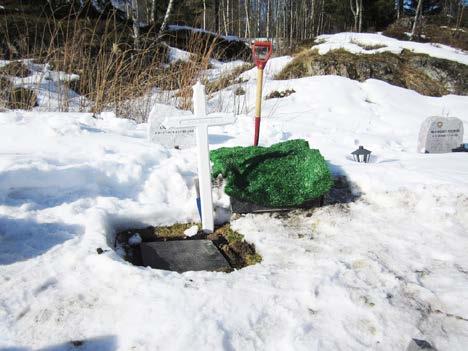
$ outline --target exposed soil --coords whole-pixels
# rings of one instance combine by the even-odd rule
[[[287,89],[283,91],[273,91],[266,96],[264,100],[276,98],[281,98],[289,96],[297,91],[293,90],[295,89]]]
[[[131,228],[117,233],[115,240],[115,248],[122,248],[125,252],[125,259],[135,265],[142,266],[142,260],[139,245],[130,245],[129,240],[134,234],[139,234],[143,242],[150,242],[174,240],[197,240],[206,239],[211,240],[224,256],[227,260],[232,268],[230,271],[241,268],[261,262],[262,258],[255,250],[254,245],[245,241],[243,235],[231,229],[229,224],[225,224],[216,228],[214,233],[208,235],[199,230],[195,236],[187,237],[183,232],[194,225],[194,223],[187,223],[185,224],[175,224],[171,226],[161,227]]]

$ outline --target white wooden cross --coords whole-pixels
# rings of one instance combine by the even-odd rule
[[[206,115],[206,106],[205,87],[198,81],[193,87],[193,100],[194,114],[187,116],[167,117],[163,123],[164,127],[169,128],[185,128],[192,127],[196,128],[195,134],[196,134],[198,161],[198,170],[202,219],[202,231],[210,233],[214,231],[213,207],[211,181],[211,170],[209,156],[208,127],[212,126],[232,124],[236,119],[235,115],[218,113]]]

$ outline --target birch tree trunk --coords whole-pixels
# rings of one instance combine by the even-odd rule
[[[250,38],[251,33],[250,28],[249,10],[249,1],[247,0],[244,1],[245,13],[245,18],[246,24],[245,29],[245,33],[244,37],[246,38]]]
[[[289,47],[292,48],[293,36],[293,0],[290,0],[289,3],[290,8],[289,10],[290,20],[289,25],[290,23],[289,30]]]
[[[256,36],[259,37],[260,37],[260,16],[261,18],[260,9],[260,2],[257,0],[257,10],[256,8],[257,15],[256,32]]]
[[[206,30],[206,0],[203,0],[203,29]]]
[[[362,26],[362,0],[350,0],[350,5],[351,11],[353,15],[354,21],[354,29],[352,29],[356,32],[361,32]]]
[[[453,36],[455,37],[461,34],[459,30],[463,19],[464,11],[465,8],[463,0],[460,0],[459,7],[459,12],[457,18],[456,29],[454,32]]]
[[[358,12],[359,14],[358,32],[361,33],[362,31],[362,26],[363,8],[363,0],[358,0],[359,8]]]
[[[223,21],[224,30],[224,34],[227,35],[228,33],[226,17],[225,5],[225,1],[222,0],[221,3],[221,9]]]
[[[266,30],[266,37],[269,38],[270,38],[270,5],[271,1],[269,0],[267,0],[267,9]]]
[[[226,9],[225,9],[227,21],[227,26],[226,24],[226,20],[225,23],[225,29],[226,35],[228,35],[230,31],[231,22],[230,15],[230,0],[226,0]]]
[[[164,18],[161,26],[159,31],[157,39],[159,40],[162,36],[163,33],[166,28],[168,20],[172,11],[174,0],[169,0],[169,1]]]
[[[138,24],[139,20],[139,11],[138,0],[132,0],[131,6],[132,22],[134,45],[134,49],[136,50],[140,49],[140,29]]]
[[[414,36],[415,35],[418,23],[419,20],[421,15],[422,7],[423,0],[418,0],[418,3],[415,15],[413,26],[410,36],[409,40],[413,40]]]
[[[152,0],[151,5],[151,12],[150,19],[151,17],[151,22],[154,26],[156,19],[156,0]]]

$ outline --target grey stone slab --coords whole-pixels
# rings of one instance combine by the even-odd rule
[[[253,213],[275,212],[279,212],[290,211],[296,209],[307,209],[315,207],[321,207],[323,204],[323,197],[317,198],[318,199],[313,199],[305,203],[295,207],[267,207],[251,203],[241,201],[231,197],[231,208],[232,212],[240,214]]]
[[[436,351],[436,349],[432,347],[432,345],[428,342],[424,340],[416,339],[412,339],[410,343],[406,349],[406,351],[419,351],[423,350],[430,351]]]
[[[450,153],[454,149],[459,147],[463,142],[463,138],[464,130],[463,123],[460,119],[452,117],[428,117],[422,124],[419,132],[417,151],[423,153]]]
[[[195,271],[227,271],[231,270],[230,265],[211,240],[175,240],[171,241],[148,242],[140,244],[143,265],[158,269],[174,271],[178,272]]]

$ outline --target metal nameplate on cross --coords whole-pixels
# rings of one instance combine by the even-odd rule
[[[236,116],[232,114],[219,113],[206,115],[206,104],[205,87],[198,81],[193,87],[193,100],[194,114],[189,116],[184,116],[166,117],[163,123],[164,127],[169,128],[195,128],[196,139],[197,143],[198,165],[198,169],[200,193],[202,222],[202,231],[210,233],[214,231],[213,207],[211,181],[211,170],[209,156],[208,128],[212,126],[216,126],[232,124],[236,121]]]

